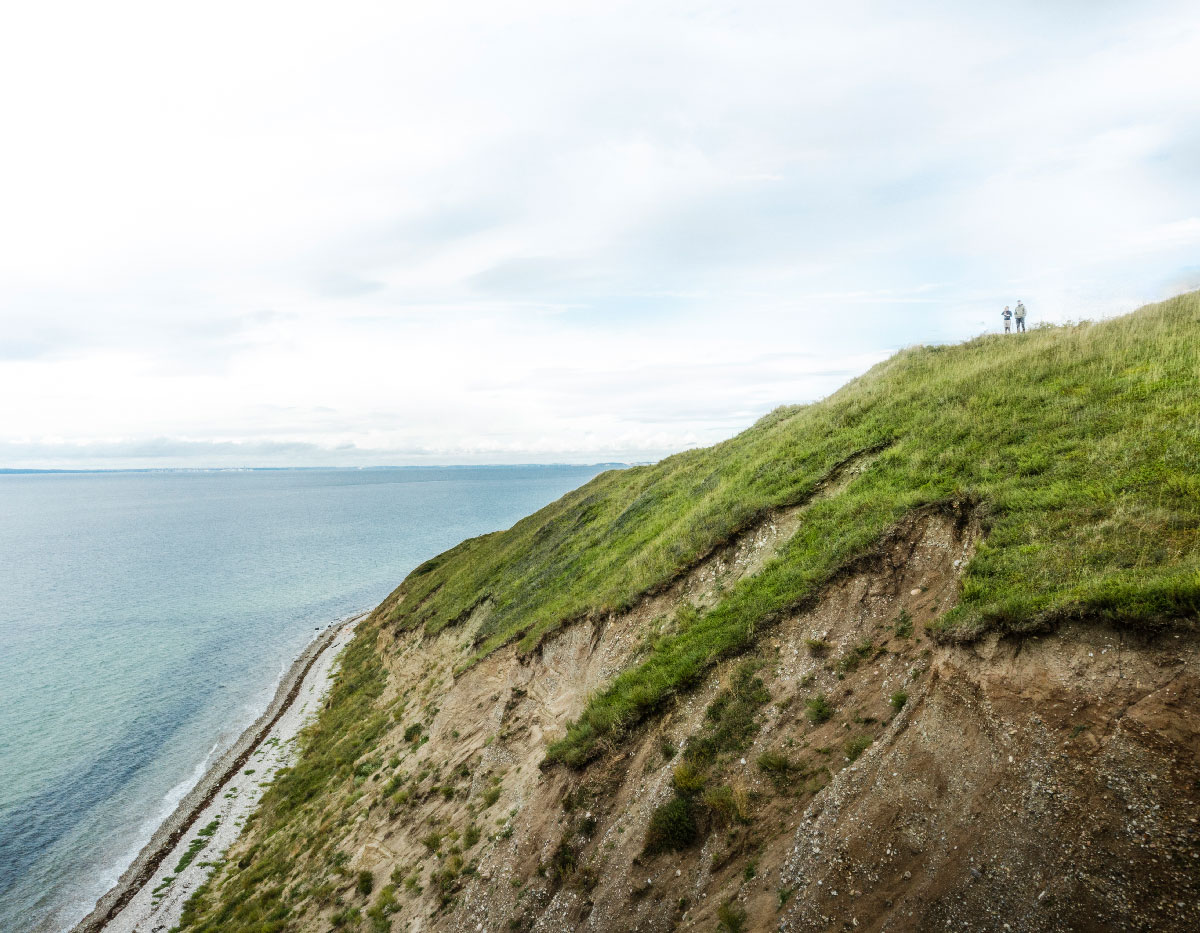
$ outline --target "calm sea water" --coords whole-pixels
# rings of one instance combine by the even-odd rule
[[[354,470],[0,475],[0,931],[59,931],[75,923],[108,888],[211,760],[264,709],[281,674],[322,625],[378,603],[415,565],[465,538],[504,527],[594,476],[600,467],[487,467]]]

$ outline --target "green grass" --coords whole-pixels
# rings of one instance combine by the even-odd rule
[[[819,725],[829,720],[834,715],[834,708],[829,702],[826,696],[822,693],[808,699],[805,703],[807,716],[814,725]]]
[[[197,832],[196,837],[190,842],[188,847],[182,854],[174,870],[176,876],[184,871],[201,851],[208,845],[210,838],[219,827],[220,819],[216,818]]]
[[[872,737],[863,735],[865,736],[859,736],[847,741],[844,747],[846,758],[851,762],[855,762],[872,743]]]
[[[302,834],[306,840],[300,848],[315,859],[325,841],[309,822],[326,809],[338,809],[337,791],[354,785],[357,761],[372,752],[388,724],[387,712],[376,708],[375,701],[383,691],[386,676],[369,627],[365,625],[342,653],[341,667],[330,694],[329,703],[312,726],[303,733],[301,753],[294,767],[280,770],[264,794],[254,818],[253,833],[257,841],[240,860],[228,862],[202,885],[185,904],[179,929],[215,933],[278,933],[288,928],[291,909],[287,897],[296,897],[294,886],[286,896],[284,883],[299,866],[314,878],[320,870],[297,862],[295,834]]]
[[[689,796],[675,796],[655,809],[650,817],[643,850],[650,855],[661,852],[682,850],[695,843],[700,836],[694,813],[694,806]]]
[[[778,792],[783,793],[792,789],[795,778],[806,776],[807,770],[803,763],[795,760],[781,752],[768,751],[761,754],[757,760],[757,765],[766,775]]]
[[[720,691],[706,710],[704,727],[689,740],[685,753],[687,761],[703,767],[712,762],[721,754],[741,751],[749,745],[759,730],[758,710],[771,699],[762,679],[755,674],[762,664],[753,658],[739,663],[732,673],[729,687]]]
[[[741,933],[746,928],[747,914],[744,908],[732,901],[726,901],[717,910],[718,922],[718,930],[724,933]]]

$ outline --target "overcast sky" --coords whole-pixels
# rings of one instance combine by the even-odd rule
[[[816,400],[905,344],[954,341],[999,327],[1001,307],[1024,298],[1033,322],[1110,315],[1200,284],[1200,10],[1195,3],[748,3],[579,2],[60,3],[6,4],[0,22],[0,466],[280,465],[644,460],[728,436],[779,404]]]

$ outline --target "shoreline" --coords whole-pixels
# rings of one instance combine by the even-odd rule
[[[367,610],[331,623],[315,636],[282,676],[274,695],[264,711],[205,772],[158,827],[112,888],[101,897],[91,911],[70,929],[70,933],[101,933],[141,893],[223,789],[239,774],[252,755],[259,751],[277,725],[292,708],[318,662],[347,630],[352,630],[371,610]]]

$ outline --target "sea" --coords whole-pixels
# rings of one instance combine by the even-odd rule
[[[43,933],[70,929],[116,881],[159,824],[205,770],[266,707],[287,667],[322,627],[379,603],[416,565],[466,538],[507,527],[612,465],[0,474],[0,931]]]

